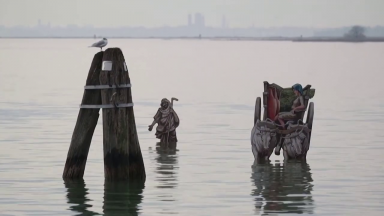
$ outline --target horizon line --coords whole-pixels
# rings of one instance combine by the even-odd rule
[[[146,26],[94,26],[90,24],[79,25],[77,24],[57,25],[43,24],[35,25],[31,26],[25,25],[14,25],[12,26],[0,25],[0,28],[20,28],[18,27],[31,28],[45,27],[54,28],[65,28],[69,27],[86,28],[103,29],[102,28],[116,29],[123,28],[141,28],[148,29],[167,28],[190,27],[210,28],[231,29],[253,28],[257,29],[261,29],[292,28],[318,29],[334,29],[347,28],[355,26],[361,26],[367,28],[371,28],[384,27],[384,24],[378,25],[364,25],[354,24],[346,25],[335,27],[319,27],[297,26],[291,26],[287,25],[283,26],[271,26],[267,27],[251,25],[242,27],[234,27],[226,26],[228,27],[216,26],[208,26],[210,25],[199,26],[194,24],[190,25],[186,24],[182,25],[177,25],[169,26],[171,25],[155,26],[150,27]]]

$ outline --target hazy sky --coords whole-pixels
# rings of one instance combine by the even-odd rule
[[[0,25],[10,26],[17,25],[36,25],[40,18],[43,24],[49,22],[53,25],[65,25],[69,24],[103,26],[144,26],[149,27],[167,25],[171,26],[187,24],[187,13],[202,12],[205,16],[207,26],[221,26],[222,15],[226,15],[230,27],[247,27],[253,24],[258,27],[290,26],[313,27],[332,27],[347,26],[355,24],[371,26],[384,25],[384,0],[32,0],[0,0]]]

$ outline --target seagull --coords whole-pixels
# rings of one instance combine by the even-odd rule
[[[105,38],[103,38],[103,39],[91,45],[90,47],[97,47],[101,49],[102,51],[102,47],[106,46],[108,44],[108,40]]]

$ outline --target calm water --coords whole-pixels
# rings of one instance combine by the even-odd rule
[[[95,40],[45,39],[20,40],[16,39],[1,39],[0,47],[0,215],[138,215],[274,215],[299,213],[321,215],[380,215],[384,209],[384,134],[383,62],[384,44],[257,42],[192,40],[129,40],[111,39],[108,47],[119,47],[123,50],[131,76],[135,116],[148,179],[144,188],[126,184],[104,184],[101,118],[96,129],[89,154],[84,181],[64,182],[61,177],[77,116],[90,63],[97,49],[87,47]],[[250,140],[255,99],[262,94],[264,80],[288,87],[295,83],[310,84],[316,89],[314,129],[306,163],[284,163],[282,156],[273,155],[271,163],[252,167],[253,161]],[[157,148],[154,133],[147,130],[163,97],[176,97],[180,100],[175,103],[175,109],[181,119],[181,124],[177,131],[179,141],[176,152]]]

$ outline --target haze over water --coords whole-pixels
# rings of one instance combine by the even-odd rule
[[[382,80],[384,43],[311,43],[191,40],[134,40],[110,39],[107,47],[119,47],[123,50],[131,78],[136,123],[147,175],[145,187],[139,188],[124,184],[104,184],[102,136],[102,118],[100,118],[93,138],[83,181],[65,182],[61,178],[72,134],[76,121],[87,75],[93,56],[99,49],[86,47],[93,43],[94,39],[1,39],[0,47],[0,215],[134,215],[280,215],[298,213],[320,215],[381,215],[384,209],[383,136],[384,105]],[[311,144],[306,163],[283,163],[283,156],[272,156],[271,163],[252,167],[253,163],[250,140],[256,96],[262,97],[263,80],[288,88],[296,83],[309,84],[317,90],[314,98],[315,114]],[[156,147],[155,131],[149,132],[148,128],[163,97],[177,97],[174,108],[182,121],[177,131],[179,143],[176,151],[165,151]]]

